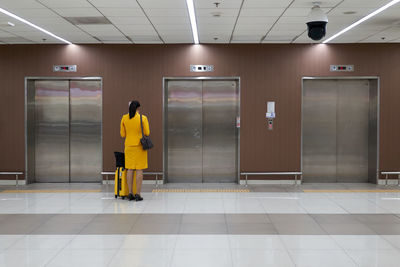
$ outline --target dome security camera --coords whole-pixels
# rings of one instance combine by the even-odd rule
[[[314,3],[314,5],[311,10],[311,11],[308,16],[306,24],[307,24],[308,30],[308,35],[311,39],[316,41],[320,40],[325,36],[326,32],[326,26],[328,22],[328,20],[327,16],[324,12],[320,7],[318,3]]]

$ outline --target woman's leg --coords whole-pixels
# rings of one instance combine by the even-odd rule
[[[131,194],[133,194],[133,178],[134,170],[130,169],[128,169],[127,172],[127,181],[130,195]]]
[[[141,192],[141,188],[143,179],[143,170],[136,170],[136,183],[137,193],[139,196]]]

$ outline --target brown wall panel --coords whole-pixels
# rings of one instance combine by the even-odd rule
[[[99,76],[103,77],[103,168],[107,171],[114,169],[113,151],[123,150],[123,141],[119,136],[119,126],[121,115],[127,112],[129,99],[138,99],[142,105],[142,113],[149,116],[152,138],[156,146],[149,154],[149,171],[162,171],[162,78],[181,76],[239,76],[241,80],[241,171],[300,171],[301,131],[301,77],[306,76],[377,76],[381,77],[380,152],[380,170],[400,170],[400,125],[399,121],[400,107],[400,44],[280,45],[256,45],[42,45],[0,45],[0,138],[1,142],[0,171],[24,170],[24,78],[28,76]],[[276,117],[273,132],[266,129],[266,104],[268,100],[276,101]],[[211,64],[215,66],[215,72],[207,74],[190,73],[189,64]],[[78,73],[52,73],[53,64],[78,64]],[[331,64],[355,64],[355,71],[350,73],[333,73],[328,71]]]

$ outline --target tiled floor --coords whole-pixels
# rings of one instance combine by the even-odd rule
[[[396,235],[356,235],[315,235],[189,235],[1,235],[0,240],[1,247],[0,260],[0,266],[336,266],[397,266],[400,258],[400,236]]]
[[[101,192],[97,193],[80,192],[76,193],[0,193],[0,213],[6,214],[15,213],[42,213],[74,214],[81,213],[85,214],[110,213],[196,213],[228,213],[232,214],[237,213],[255,213],[262,214],[266,213],[301,214],[400,214],[400,193],[396,192],[328,193],[280,192],[219,193],[159,193],[143,192],[144,201],[136,203],[114,199],[114,192]]]
[[[43,235],[59,235],[78,234],[82,235],[149,234],[208,234],[221,235],[225,234],[238,235],[329,235],[367,235],[400,234],[400,215],[381,214],[284,214],[168,214],[144,214],[2,214],[0,234]]]
[[[308,193],[302,191],[309,189],[351,190],[364,189],[373,190],[386,188],[368,184],[333,184],[296,186],[250,186],[250,193],[151,193],[152,186],[146,186],[143,202],[131,202],[114,198],[111,187],[86,184],[57,185],[33,184],[19,189],[70,189],[85,190],[100,189],[102,192],[46,193],[0,193],[0,266],[186,266],[227,266],[231,267],[252,266],[400,266],[400,192],[323,192]],[[243,188],[234,185],[166,185],[162,188],[190,187],[213,188]],[[0,189],[15,189],[10,186]]]

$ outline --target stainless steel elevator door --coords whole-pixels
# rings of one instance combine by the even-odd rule
[[[210,80],[171,80],[166,83],[166,116],[165,120],[166,134],[165,170],[168,182],[192,183],[211,182],[237,182],[238,134],[235,122],[238,112],[239,97],[238,92],[238,85],[236,81]]]
[[[101,107],[102,102],[101,83],[99,80],[88,81],[76,80],[71,80],[70,83],[70,182],[97,182],[101,180],[100,175],[102,163],[101,138],[101,122],[102,118]]]
[[[29,100],[34,106],[34,114],[27,114],[27,118],[35,121],[26,124],[33,125],[34,129],[29,128],[27,134],[35,136],[27,138],[28,142],[34,138],[35,144],[27,144],[28,155],[34,153],[34,158],[28,157],[28,166],[33,166],[34,182],[101,182],[101,177],[100,173],[102,169],[101,128],[102,114],[101,109],[102,103],[101,80],[66,80],[39,80],[29,81],[35,85],[28,87],[34,90],[34,100]],[[31,93],[26,96],[32,97]],[[32,174],[31,170],[27,171]]]
[[[368,145],[369,103],[369,80],[340,80],[337,84],[338,95],[337,116],[337,182],[368,182]]]
[[[69,81],[35,81],[35,165],[34,163],[36,182],[69,182]]]
[[[350,80],[352,79],[336,80],[321,79],[323,80],[304,80],[303,87],[303,151],[302,159],[303,165],[303,181],[308,182],[368,182],[368,178],[369,116],[370,109],[369,98],[369,81],[360,79]]]
[[[238,111],[238,106],[237,83],[234,81],[211,81],[203,81],[203,158],[203,182],[209,183],[228,182],[232,183],[237,181],[237,139],[236,118]]]
[[[202,183],[202,81],[169,81],[167,85],[167,95],[168,99],[167,106],[168,111],[166,120],[167,132],[167,170],[168,182]]]
[[[303,147],[302,151],[303,155],[302,159],[303,163],[303,180],[306,182],[336,182],[336,127],[337,93],[337,84],[336,80],[305,80],[303,90]]]

